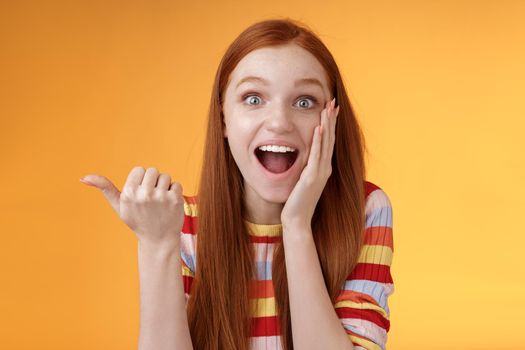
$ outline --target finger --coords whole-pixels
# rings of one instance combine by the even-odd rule
[[[158,181],[156,187],[158,189],[168,191],[171,183],[171,176],[168,174],[163,173],[159,175]]]
[[[170,184],[169,192],[173,192],[178,194],[182,194],[182,187],[179,182],[174,182]]]
[[[335,98],[334,101],[332,110],[332,114],[330,118],[331,119],[330,124],[330,130],[331,128],[330,135],[330,139],[329,146],[330,150],[329,155],[330,159],[333,152],[333,148],[335,141],[335,134],[337,119],[339,108],[339,106],[335,108]]]
[[[321,155],[322,159],[326,159],[328,157],[329,151],[329,144],[330,140],[331,126],[330,127],[331,122],[330,117],[332,112],[331,111],[332,102],[330,102],[327,108],[322,115],[322,121],[323,129],[322,136],[321,151]]]
[[[336,130],[337,125],[337,121],[339,113],[340,108],[341,107],[337,106],[334,112],[333,124],[332,141],[331,143],[332,147],[332,154],[333,152],[333,148],[335,144]]]
[[[327,101],[324,106],[323,110],[321,112],[320,123],[321,129],[320,127],[320,132],[323,133],[323,128],[324,130],[323,123],[323,113],[326,113],[328,110],[330,103],[330,101]]]
[[[137,166],[132,169],[128,175],[127,179],[123,188],[123,191],[128,188],[133,190],[137,188],[141,183],[143,179],[145,173],[145,169],[141,166]]]
[[[115,212],[120,215],[120,196],[121,192],[118,189],[110,180],[103,176],[97,175],[88,175],[84,177],[85,181],[84,183],[91,184],[95,187],[101,190]]]
[[[159,172],[156,168],[152,167],[149,167],[146,171],[143,179],[141,185],[141,187],[152,189],[155,187],[159,176]]]

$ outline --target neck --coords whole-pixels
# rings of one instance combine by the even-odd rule
[[[247,211],[247,216],[245,219],[252,223],[257,224],[264,224],[268,225],[277,224],[281,224],[281,213],[285,203],[280,203],[268,202],[256,195],[251,191],[247,191],[245,197],[245,203]]]

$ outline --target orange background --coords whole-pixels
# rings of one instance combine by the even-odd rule
[[[392,270],[396,290],[389,300],[391,320],[388,349],[516,349],[524,347],[523,316],[525,312],[524,254],[525,170],[524,153],[525,107],[525,1],[331,1],[326,3],[301,1],[140,1],[1,1],[0,6],[0,144],[1,150],[0,195],[1,244],[0,265],[0,349],[126,349],[137,348],[139,303],[136,238],[112,210],[100,192],[77,181],[90,172],[107,176],[121,189],[132,166],[155,167],[182,183],[186,195],[196,192],[203,145],[205,121],[215,69],[227,46],[245,27],[259,20],[280,16],[302,20],[311,26],[334,54],[363,127],[370,152],[368,179],[382,187],[392,200],[395,249]]]

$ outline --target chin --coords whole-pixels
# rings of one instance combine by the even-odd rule
[[[273,203],[284,204],[287,200],[291,192],[291,190],[285,189],[287,190],[283,190],[273,189],[269,191],[265,191],[265,195],[260,195],[264,200],[270,203]]]

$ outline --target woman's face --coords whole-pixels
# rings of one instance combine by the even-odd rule
[[[223,112],[224,118],[224,136],[228,138],[228,142],[231,152],[244,179],[246,198],[255,198],[260,203],[285,203],[307,162],[314,129],[320,122],[320,114],[327,101],[332,99],[323,67],[311,53],[293,43],[285,46],[263,48],[252,51],[241,60],[231,74],[224,96]],[[289,148],[264,147],[261,151],[260,146],[284,146]]]

